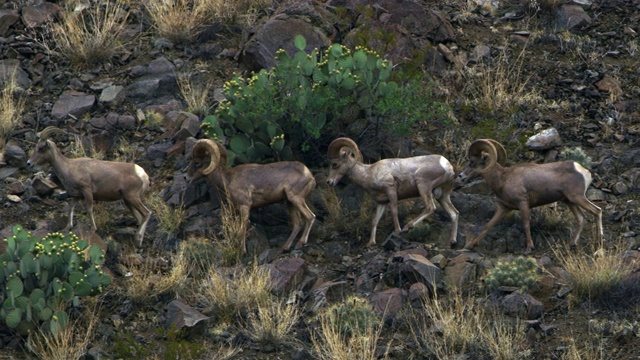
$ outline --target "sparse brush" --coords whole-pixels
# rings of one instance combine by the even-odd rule
[[[625,249],[623,244],[619,244],[607,249],[601,248],[592,250],[593,255],[588,255],[581,252],[577,252],[561,247],[553,247],[552,249],[560,264],[569,274],[569,285],[572,289],[570,296],[571,303],[586,301],[592,302],[599,299],[608,294],[614,289],[619,287],[625,276],[629,273],[630,269],[622,260]]]
[[[152,212],[157,217],[159,229],[168,233],[177,233],[185,218],[185,210],[183,206],[172,207],[163,200],[158,194],[154,194],[149,198],[148,204]]]
[[[246,25],[251,25],[257,13],[265,10],[276,3],[272,0],[237,0],[233,1],[223,0],[211,0],[206,2],[207,4],[207,12],[211,14],[216,19],[226,24],[243,23]]]
[[[131,275],[126,279],[125,296],[131,300],[138,303],[143,303],[150,302],[158,296],[163,294],[180,292],[188,286],[189,282],[188,280],[190,263],[189,265],[183,248],[180,248],[178,252],[172,256],[171,262],[172,266],[169,272],[165,273],[164,268],[156,261],[152,261],[148,255],[139,265],[130,266]]]
[[[223,268],[211,268],[207,276],[201,280],[198,292],[199,303],[204,307],[204,312],[213,314],[222,322],[230,322],[239,318],[243,318],[260,304],[267,303],[271,295],[271,274],[268,268],[255,265],[245,268],[235,268],[229,273],[223,273]]]
[[[188,43],[192,42],[210,19],[208,8],[207,0],[157,0],[145,2],[145,6],[152,21],[152,26],[158,34],[175,44]]]
[[[210,95],[212,96],[214,84],[210,82],[202,81],[198,81],[189,74],[185,73],[182,73],[177,75],[177,81],[183,100],[186,102],[187,106],[186,110],[198,116],[202,117],[208,114],[211,102]]]
[[[515,287],[524,292],[528,291],[535,283],[539,277],[537,261],[531,257],[520,256],[512,260],[506,261],[499,261],[494,268],[490,269],[484,279],[484,286],[488,292],[495,292],[501,287]]]
[[[528,352],[519,350],[519,346],[524,340],[524,325],[519,319],[511,319],[495,312],[486,305],[475,301],[473,297],[467,297],[458,292],[453,292],[445,299],[435,298],[425,298],[423,311],[414,314],[410,327],[411,334],[417,346],[417,355],[429,358],[445,359],[454,357],[459,354],[468,354],[475,358],[487,358],[505,360],[527,358]]]
[[[380,356],[377,351],[378,343],[381,339],[381,333],[383,326],[383,318],[376,315],[366,299],[355,297],[348,298],[344,303],[332,306],[323,310],[318,314],[319,330],[312,332],[312,342],[317,358],[323,360],[341,360],[358,359],[371,360],[388,358],[387,352]]]
[[[164,125],[164,115],[156,111],[152,110],[145,113],[145,126],[148,127],[159,127]]]
[[[121,35],[127,26],[128,12],[123,10],[116,2],[104,2],[98,6],[65,10],[61,22],[53,23],[50,28],[51,38],[43,45],[52,51],[66,58],[73,64],[90,66],[104,63],[112,59],[124,45]]]
[[[217,266],[219,256],[219,252],[214,245],[214,243],[209,239],[199,237],[195,238],[190,238],[182,242],[180,246],[184,253],[186,261],[189,265],[190,273],[196,277],[200,277],[208,272],[210,268]]]
[[[373,209],[375,209],[374,203],[370,196],[366,195],[362,198],[357,210],[351,210],[344,204],[336,192],[334,187],[328,186],[319,187],[321,199],[325,207],[326,215],[325,224],[322,229],[325,233],[325,237],[333,237],[337,234],[343,235],[350,234],[356,237],[364,237],[368,236],[367,231],[369,232]]]
[[[230,266],[238,264],[247,252],[246,243],[249,221],[235,207],[231,202],[222,202],[221,207],[222,239],[216,240],[218,248],[220,252],[223,266]]]
[[[0,83],[3,86],[0,92],[0,139],[6,139],[10,133],[18,123],[25,108],[26,104],[26,99],[24,95],[24,89],[21,89],[18,85],[15,72],[13,72],[5,81]]]
[[[291,304],[276,298],[269,298],[267,302],[258,304],[256,310],[248,314],[248,320],[245,328],[250,337],[255,341],[262,344],[270,344],[277,345],[286,343],[291,341],[291,333],[299,319],[301,314],[295,303]]]
[[[496,59],[485,64],[480,64],[473,68],[468,70],[467,83],[466,87],[470,89],[470,95],[476,103],[487,109],[505,109],[522,104],[526,104],[537,103],[541,101],[540,95],[534,90],[529,88],[528,84],[530,79],[523,70],[523,66],[526,55],[526,45],[522,49],[514,60],[509,56],[508,47],[504,48]]]

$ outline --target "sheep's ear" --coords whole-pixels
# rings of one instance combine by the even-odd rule
[[[345,159],[350,156],[353,156],[353,152],[349,149],[347,148],[343,148],[340,152],[340,157],[343,159]]]
[[[481,154],[480,161],[480,162],[482,168],[486,167],[487,163],[488,163],[489,159],[490,158],[488,153],[483,151]]]
[[[39,144],[37,148],[40,152],[44,151],[49,148],[49,143],[48,141],[44,141]]]

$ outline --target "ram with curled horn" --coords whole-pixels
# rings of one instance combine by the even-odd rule
[[[394,225],[394,234],[409,230],[435,211],[434,193],[438,201],[451,219],[452,225],[449,242],[450,246],[456,243],[459,213],[452,203],[450,197],[455,181],[455,172],[449,161],[441,155],[427,155],[404,158],[395,158],[383,159],[371,164],[363,164],[361,153],[356,143],[351,138],[337,138],[329,145],[328,152],[330,167],[327,183],[332,186],[336,186],[345,175],[372,196],[377,205],[376,213],[373,219],[370,237],[367,246],[373,246],[376,241],[376,232],[378,224],[387,206],[390,207]],[[401,230],[398,215],[398,200],[421,197],[425,205],[424,211],[417,217],[409,222]]]
[[[227,153],[225,147],[209,139],[201,139],[196,142],[192,151],[192,159],[187,174],[192,181],[205,177],[209,185],[221,190],[227,196],[227,200],[239,210],[243,220],[248,223],[251,209],[285,201],[292,220],[292,232],[281,248],[285,250],[290,248],[301,229],[304,229],[296,247],[301,247],[307,243],[310,231],[315,220],[315,214],[311,211],[306,202],[306,197],[315,187],[316,181],[309,169],[302,163],[295,161],[282,161],[266,164],[244,164],[233,167],[227,167]]]
[[[53,172],[60,181],[71,200],[67,224],[64,231],[69,231],[73,226],[74,209],[78,200],[83,198],[87,213],[91,221],[91,229],[94,233],[97,229],[93,213],[93,201],[113,201],[122,200],[140,224],[136,234],[137,245],[142,246],[146,228],[152,212],[142,203],[143,194],[149,189],[150,183],[149,177],[141,166],[131,163],[107,161],[84,157],[80,158],[69,158],[63,155],[54,142],[48,138],[58,133],[67,134],[64,130],[54,127],[48,127],[38,134],[39,140],[34,151],[27,162],[27,166],[34,166],[39,164],[48,163],[52,166]]]
[[[530,213],[532,208],[560,201],[565,202],[578,221],[578,228],[573,237],[571,245],[576,246],[584,225],[585,211],[595,216],[597,227],[597,240],[601,243],[603,239],[602,216],[602,210],[586,198],[586,192],[592,181],[591,173],[578,163],[570,160],[543,164],[531,163],[524,163],[505,167],[506,152],[500,143],[491,139],[479,139],[472,143],[468,150],[469,163],[459,175],[458,184],[462,186],[477,177],[482,177],[495,194],[497,198],[497,211],[476,237],[466,243],[465,248],[472,249],[481,241],[490,229],[509,213],[514,210],[520,211],[526,236],[526,246],[525,253],[530,253],[534,247],[530,230]]]

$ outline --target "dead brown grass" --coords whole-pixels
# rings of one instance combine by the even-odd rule
[[[18,85],[15,72],[13,72],[5,81],[0,83],[3,86],[0,92],[0,138],[3,143],[9,134],[19,122],[21,114],[24,112],[26,105],[26,99],[24,95],[24,89],[21,89]],[[0,144],[1,149],[3,144]]]
[[[50,27],[51,38],[43,44],[51,51],[69,60],[72,64],[84,66],[91,66],[109,61],[123,48],[127,41],[120,37],[127,25],[129,13],[113,2],[103,2],[100,6],[82,7],[73,8],[73,3],[69,2],[60,22],[53,23]]]

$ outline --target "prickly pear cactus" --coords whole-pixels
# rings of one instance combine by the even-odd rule
[[[228,163],[254,162],[269,159],[284,160],[292,158],[292,150],[309,150],[313,141],[319,138],[328,123],[341,120],[345,114],[362,112],[374,118],[378,103],[398,91],[398,84],[389,80],[393,67],[391,62],[383,59],[375,52],[359,46],[353,51],[342,45],[336,43],[323,52],[315,49],[309,53],[305,52],[306,40],[298,34],[293,41],[298,52],[291,57],[283,50],[277,51],[274,67],[269,70],[262,70],[247,78],[236,77],[226,83],[223,90],[225,98],[211,115],[204,117],[202,128],[207,136],[228,146]],[[356,111],[346,112],[353,107]]]
[[[501,287],[516,287],[523,291],[527,291],[532,286],[533,286],[539,277],[536,259],[529,257],[520,256],[510,261],[499,261],[496,266],[489,271],[484,279],[484,286],[489,292],[493,292],[497,290]]]
[[[17,224],[13,229],[13,235],[4,240],[7,244],[7,249],[0,256],[3,272],[0,278],[0,294],[2,301],[0,309],[0,320],[9,328],[22,334],[39,327],[46,331],[56,332],[68,323],[68,314],[63,310],[69,306],[78,306],[80,297],[97,295],[102,292],[103,288],[111,283],[110,277],[101,271],[105,256],[98,246],[89,246],[88,242],[80,239],[74,234],[51,233],[40,239],[34,236]]]

